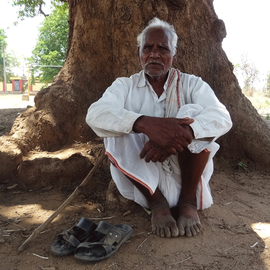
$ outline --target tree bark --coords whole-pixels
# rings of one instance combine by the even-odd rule
[[[201,77],[211,86],[220,100],[227,108],[231,114],[234,125],[230,132],[217,141],[222,145],[218,155],[217,162],[226,162],[236,166],[241,160],[265,168],[269,168],[270,162],[270,155],[268,148],[270,144],[269,129],[250,102],[242,93],[233,71],[233,67],[222,48],[222,42],[226,34],[224,22],[218,18],[214,10],[212,0],[138,0],[134,1],[112,0],[69,0],[69,33],[67,57],[65,64],[55,79],[53,85],[46,89],[40,91],[35,98],[35,106],[23,114],[16,120],[9,136],[2,137],[0,141],[0,159],[7,165],[7,169],[0,168],[1,181],[19,173],[22,165],[32,152],[39,153],[55,153],[73,146],[75,142],[83,144],[95,140],[95,135],[85,122],[87,110],[91,103],[97,100],[111,83],[119,76],[128,76],[141,70],[137,55],[136,37],[153,17],[157,17],[174,25],[179,37],[178,45],[179,49],[179,56],[176,66],[183,72],[194,74]]]

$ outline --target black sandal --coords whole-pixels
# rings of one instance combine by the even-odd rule
[[[76,249],[74,257],[79,260],[85,262],[97,262],[108,258],[115,254],[124,242],[125,242],[130,238],[132,234],[132,230],[131,226],[124,224],[119,224],[114,226],[106,222],[102,221],[99,224],[94,234],[98,236],[95,240],[94,237],[88,239],[84,242],[78,245],[77,249]]]
[[[97,227],[97,225],[93,222],[83,217],[78,223],[78,224],[71,229],[65,231],[58,235],[57,240],[51,245],[50,250],[54,255],[61,256],[66,256],[74,253],[74,252],[79,244],[83,242],[92,235]]]

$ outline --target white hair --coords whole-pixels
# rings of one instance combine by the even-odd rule
[[[155,28],[160,28],[169,32],[171,36],[171,40],[170,38],[169,43],[171,45],[171,49],[174,56],[175,55],[177,47],[177,43],[178,37],[175,30],[174,26],[170,24],[155,17],[150,21],[149,22],[147,26],[137,37],[137,45],[140,49],[140,53],[141,51],[142,43],[143,43],[145,36],[146,32],[150,29]]]

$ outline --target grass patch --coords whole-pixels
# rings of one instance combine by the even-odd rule
[[[264,118],[268,120],[270,120],[270,98],[261,96],[255,96],[253,97],[247,97],[251,102],[253,106],[257,109],[258,113]]]

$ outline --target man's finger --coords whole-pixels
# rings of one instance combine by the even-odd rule
[[[176,151],[177,150],[176,154],[178,154],[178,153],[183,151],[185,149],[179,144],[175,146]]]
[[[184,129],[182,130],[178,133],[177,134],[176,139],[176,143],[180,144],[184,147],[185,147],[192,142],[193,138],[193,137],[191,133]]]
[[[152,148],[146,153],[145,158],[145,160],[147,163],[151,161],[152,160],[153,162],[153,158],[156,157],[154,156],[159,154],[154,150],[156,149]]]
[[[182,146],[177,144],[175,147],[164,147],[164,150],[171,154],[172,155],[177,155],[179,150],[181,153],[183,150],[183,148],[181,147]]]
[[[184,124],[188,125],[194,122],[194,119],[186,117],[187,118],[177,118],[177,120],[180,125]]]
[[[162,155],[161,151],[160,153],[156,153],[151,159],[152,162],[158,162],[160,159]]]
[[[159,160],[159,162],[164,162],[170,155],[168,152],[164,151],[164,152],[161,156]]]
[[[140,153],[140,158],[143,159],[146,155],[148,151],[152,148],[152,145],[149,140],[144,146]]]

